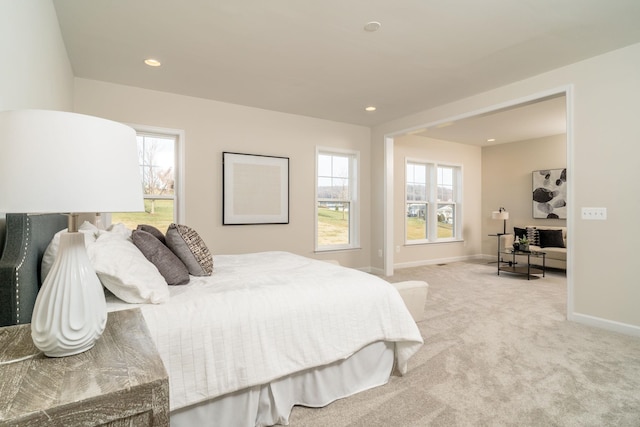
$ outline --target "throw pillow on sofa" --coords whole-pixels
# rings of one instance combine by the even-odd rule
[[[550,247],[565,248],[565,246],[562,234],[562,230],[552,230],[538,229],[539,237],[539,246],[542,248]]]
[[[527,230],[526,228],[514,227],[514,234],[517,239],[519,239],[523,237],[523,236],[526,237],[527,235]]]
[[[526,228],[527,232],[527,237],[529,241],[529,244],[535,246],[540,246],[539,241],[539,231],[537,228],[533,227],[528,227]]]

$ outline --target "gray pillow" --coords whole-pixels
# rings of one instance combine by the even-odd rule
[[[158,239],[148,232],[141,230],[133,230],[132,237],[133,242],[150,262],[153,263],[169,285],[182,285],[188,283],[190,279],[188,269],[181,260],[166,246]]]
[[[163,233],[158,229],[155,227],[151,225],[145,224],[141,224],[137,226],[137,230],[140,230],[145,231],[151,234],[159,240],[164,244],[166,245],[165,237]]]
[[[213,258],[206,245],[197,232],[188,226],[175,224],[171,223],[168,229],[165,237],[167,246],[174,252],[186,266],[190,274],[196,276],[207,276],[212,274],[213,270]]]

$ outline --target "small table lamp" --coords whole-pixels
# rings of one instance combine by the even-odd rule
[[[59,357],[81,353],[92,348],[104,331],[107,317],[104,291],[87,255],[83,234],[78,232],[77,214],[88,212],[131,212],[144,210],[141,180],[135,130],[119,123],[95,117],[67,112],[39,110],[0,111],[0,213],[38,213],[61,212],[70,214],[68,232],[62,234],[57,257],[37,296],[31,322],[33,343],[48,356]]]
[[[506,210],[505,208],[501,207],[500,206],[499,211],[493,211],[492,214],[492,219],[497,220],[504,220],[503,227],[503,234],[506,234],[506,222],[509,218],[509,214]]]

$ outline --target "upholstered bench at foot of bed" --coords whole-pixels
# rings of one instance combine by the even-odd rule
[[[424,311],[428,290],[428,284],[423,281],[405,281],[403,282],[391,283],[396,287],[409,311],[415,321],[418,322],[424,319]],[[330,259],[322,261],[337,265],[340,265],[339,261]]]
[[[423,281],[405,281],[401,282],[393,283],[400,294],[404,302],[415,321],[418,322],[424,319],[424,311],[428,290],[428,284]]]

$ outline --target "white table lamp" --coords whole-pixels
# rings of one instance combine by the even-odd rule
[[[509,218],[509,213],[505,210],[506,209],[502,207],[497,211],[493,211],[492,214],[492,219],[497,220],[502,220],[504,221],[503,226],[503,234],[506,234],[506,222]]]
[[[31,322],[32,337],[35,345],[48,356],[59,357],[77,354],[92,348],[104,330],[107,318],[105,298],[101,283],[90,263],[85,247],[83,234],[78,232],[77,214],[96,212],[132,212],[144,210],[141,180],[135,130],[119,123],[95,117],[67,112],[39,110],[0,111],[0,213],[41,213],[60,212],[69,214],[68,233],[62,233],[57,257],[37,296]]]

